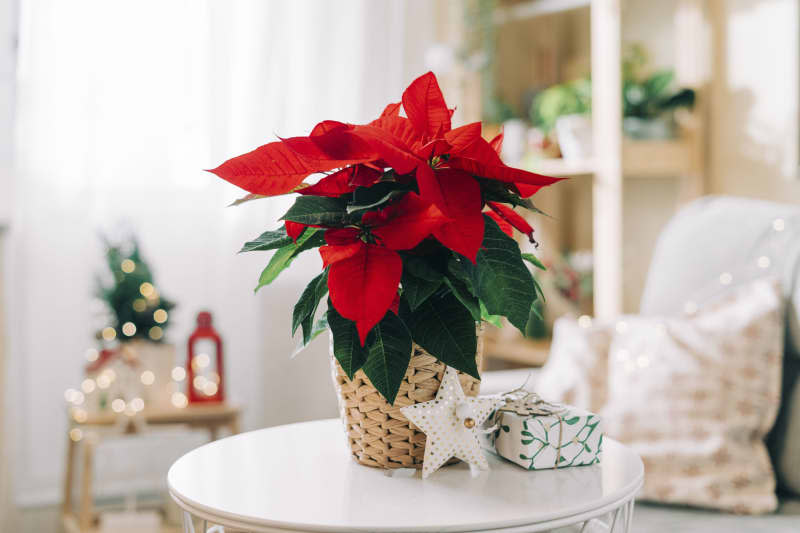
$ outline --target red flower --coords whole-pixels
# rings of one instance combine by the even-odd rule
[[[504,219],[492,211],[485,213],[490,217],[497,223],[499,227],[504,233],[510,237],[513,237],[513,227]]]
[[[331,242],[328,235],[332,232],[351,232],[351,241],[347,243],[330,244],[319,249],[325,265],[330,265],[328,284],[332,305],[342,316],[355,322],[359,334],[361,345],[365,344],[367,334],[384,316],[396,297],[402,271],[402,260],[397,252],[375,244],[366,243],[358,238],[358,230],[326,230],[326,241]],[[341,234],[335,238],[343,241],[345,236]]]
[[[210,172],[252,193],[267,196],[274,196],[294,191],[300,186],[304,178],[311,174],[375,160],[375,155],[360,138],[334,130],[314,138],[300,137],[285,139],[262,146],[251,152],[231,159]]]
[[[290,221],[286,220],[285,223],[285,229],[288,236],[296,243],[298,238],[301,236],[307,226],[303,224]]]
[[[370,186],[380,179],[381,172],[373,168],[368,167],[364,165],[354,165],[340,170],[323,178],[315,184],[307,187],[298,189],[297,192],[303,195],[311,195],[333,197],[337,197],[353,191],[359,186]]]
[[[308,137],[293,137],[265,145],[251,152],[227,161],[211,172],[254,194],[272,196],[295,191],[307,175],[363,163],[377,169],[389,165],[399,174],[415,173],[422,196],[446,211],[446,194],[435,178],[436,170],[442,168],[457,168],[481,177],[522,185],[530,194],[532,189],[554,183],[557,179],[511,168],[503,164],[496,152],[501,140],[495,139],[491,144],[481,138],[479,122],[451,130],[451,111],[447,107],[434,75],[430,72],[415,80],[403,93],[402,106],[409,118],[399,116],[400,104],[389,104],[378,119],[366,125],[356,126],[334,121],[325,121],[318,124]],[[320,185],[319,190],[330,193]]]
[[[489,188],[485,180],[502,181],[499,187],[526,197],[559,180],[504,165],[500,157],[502,133],[489,142],[481,136],[481,124],[476,122],[452,130],[452,110],[447,107],[435,76],[430,72],[413,81],[403,94],[401,102],[388,104],[378,118],[366,124],[356,125],[328,120],[318,123],[307,136],[282,139],[227,161],[211,172],[255,195],[271,196],[295,192],[305,195],[339,198],[360,188],[392,182],[387,188],[389,194],[378,202],[391,202],[385,207],[358,215],[358,209],[341,218],[343,227],[327,227],[320,253],[328,272],[328,286],[332,303],[341,316],[355,322],[363,345],[369,332],[396,302],[402,271],[402,260],[398,250],[410,250],[432,236],[445,247],[475,261],[484,236],[485,224],[483,212]],[[533,229],[521,216],[505,205],[489,201],[492,216],[509,235],[512,226],[532,237]],[[286,221],[286,233],[296,242],[306,225]],[[328,173],[312,186],[302,182],[308,175]],[[402,192],[404,186],[413,191],[415,186],[418,192]]]
[[[396,250],[412,249],[448,220],[437,207],[412,192],[403,196],[401,200],[381,210],[365,214],[359,228],[328,229],[325,234],[326,245],[319,249],[325,267],[329,267],[328,286],[332,303],[340,315],[356,323],[362,345],[364,345],[368,332],[380,321],[395,301],[402,271],[402,260]]]
[[[523,217],[507,206],[496,202],[488,202],[487,204],[499,217],[503,219],[509,224],[527,236],[531,242],[535,242],[533,238],[534,229],[530,225]]]

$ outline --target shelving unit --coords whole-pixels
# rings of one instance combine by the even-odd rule
[[[677,115],[679,138],[667,140],[640,141],[624,138],[622,129],[621,44],[621,0],[498,0],[490,19],[498,39],[506,38],[505,45],[496,41],[497,57],[513,59],[500,68],[492,87],[510,84],[511,93],[518,92],[532,77],[521,72],[535,64],[534,78],[545,85],[564,80],[558,63],[571,57],[561,48],[589,50],[592,85],[592,121],[595,157],[588,160],[540,159],[523,163],[527,170],[543,174],[591,181],[591,215],[587,205],[583,204],[583,220],[590,215],[592,228],[591,241],[594,252],[594,316],[605,319],[612,318],[622,313],[623,287],[623,188],[625,182],[640,179],[679,179],[679,198],[682,203],[703,193],[704,174],[703,109],[696,106],[695,111]],[[676,80],[699,91],[697,50],[700,28],[685,21],[703,21],[704,0],[678,0],[676,18],[683,22],[676,25]],[[499,335],[493,340],[489,334],[487,349],[488,356],[510,362],[532,366],[544,361],[549,351],[549,342]],[[462,82],[462,96],[474,96],[477,88],[486,83],[485,79]],[[552,41],[545,41],[544,53],[537,35],[552,33]],[[480,119],[480,106],[473,106],[476,112],[466,118],[470,121]],[[588,17],[589,36],[576,32],[575,27],[585,28]],[[522,53],[508,43],[528,48]],[[540,17],[551,17],[542,23]]]

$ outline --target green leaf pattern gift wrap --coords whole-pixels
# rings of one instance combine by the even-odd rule
[[[490,419],[489,425],[496,425],[496,429],[486,438],[487,447],[499,455],[529,470],[536,470],[588,465],[599,463],[601,454],[603,435],[601,418],[597,415],[576,407],[546,402],[533,392],[515,391],[506,395],[506,404],[495,412]]]

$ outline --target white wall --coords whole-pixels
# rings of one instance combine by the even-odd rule
[[[0,0],[0,226],[8,223],[13,197],[11,170],[15,83],[15,59],[17,39],[16,10],[16,0]]]
[[[800,97],[798,82],[798,68],[800,56],[798,3],[794,0],[731,0],[726,2],[718,2],[716,12],[712,12],[721,22],[715,45],[718,51],[714,65],[714,81],[711,98],[712,109],[711,144],[712,169],[710,186],[711,192],[758,197],[783,202],[800,203],[800,182],[798,178],[798,104]]]
[[[132,221],[163,292],[179,302],[169,335],[181,356],[197,310],[210,306],[226,344],[226,369],[230,395],[245,405],[244,429],[336,415],[325,338],[294,360],[288,359],[295,342],[289,337],[291,310],[303,287],[320,267],[317,254],[305,254],[277,283],[253,296],[252,289],[269,254],[235,254],[241,243],[275,226],[289,199],[281,198],[225,209],[242,191],[200,170],[275,138],[304,133],[318,120],[330,118],[360,122],[375,117],[389,101],[398,101],[405,85],[423,70],[418,52],[430,27],[427,3],[353,1],[344,6],[321,0],[282,2],[241,1],[234,3],[188,0],[111,3],[100,0],[26,0],[23,5],[23,51],[19,77],[17,200],[12,207],[10,287],[12,345],[8,395],[14,399],[12,452],[16,471],[16,500],[22,504],[57,502],[63,469],[66,420],[63,391],[80,383],[84,350],[91,345],[93,272],[103,266],[96,231],[112,229],[119,219]],[[99,486],[113,489],[154,479],[162,484],[171,457],[197,444],[198,439],[166,439],[108,447],[98,460]],[[414,33],[414,54],[406,54],[403,47],[405,32]]]
[[[14,76],[17,29],[16,20],[16,2],[12,0],[0,0],[0,531],[10,526],[13,519],[10,507],[10,482],[8,444],[7,440],[6,411],[8,407],[6,390],[2,385],[6,380],[7,343],[5,317],[6,311],[5,304],[6,300],[4,287],[6,274],[4,266],[5,252],[5,227],[9,222],[13,196],[11,174],[15,81]]]
[[[794,0],[715,0],[706,2],[704,28],[710,34],[709,51],[712,62],[710,68],[701,60],[706,50],[685,50],[686,58],[677,53],[679,34],[687,28],[677,27],[676,13],[682,1],[626,0],[623,5],[623,39],[627,42],[643,42],[650,53],[653,67],[674,67],[682,60],[687,60],[709,79],[702,95],[708,108],[707,141],[708,172],[706,183],[706,193],[757,197],[779,202],[800,203],[800,181],[798,177],[798,104],[800,97],[798,82],[800,55],[798,3]],[[656,237],[678,204],[678,182],[669,180],[625,180],[625,267],[624,308],[628,311],[638,310],[638,304]],[[703,37],[693,36],[701,47]]]

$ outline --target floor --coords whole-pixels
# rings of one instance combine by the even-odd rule
[[[45,507],[30,508],[17,512],[16,523],[17,528],[13,533],[61,533],[59,506],[49,506]]]
[[[66,533],[61,524],[61,519],[60,506],[55,505],[51,506],[35,507],[18,509],[10,524],[0,524],[2,533]],[[180,515],[175,507],[170,513],[173,524],[162,529],[162,533],[177,531],[181,529],[179,522]],[[109,502],[113,505],[116,502]]]

